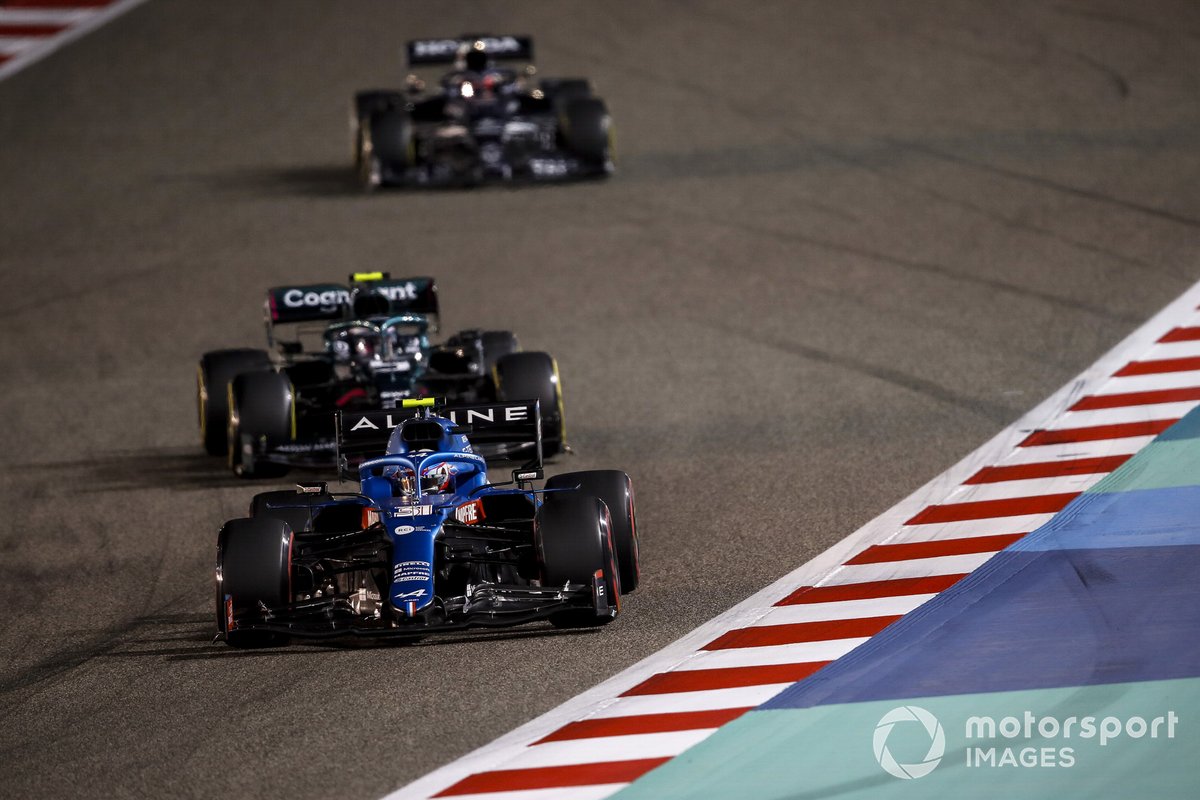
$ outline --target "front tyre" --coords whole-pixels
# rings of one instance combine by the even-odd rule
[[[640,556],[635,507],[635,498],[631,480],[625,472],[617,470],[592,470],[567,473],[551,477],[545,484],[545,489],[577,489],[578,495],[591,495],[603,501],[607,508],[611,519],[612,537],[619,567],[622,594],[629,594],[638,587],[640,580]]]
[[[610,623],[620,611],[621,587],[611,529],[612,525],[608,510],[599,498],[573,493],[549,497],[537,511],[534,524],[534,537],[541,569],[542,585],[558,587],[568,583],[599,587],[602,597],[594,597],[594,609],[572,609],[555,613],[549,620],[557,627],[590,627]]]
[[[603,176],[613,173],[615,156],[614,130],[611,117],[604,102],[596,97],[573,97],[563,101],[559,114],[559,135],[564,148],[579,159],[592,175]]]
[[[290,527],[281,520],[266,518],[251,519],[238,519],[227,522],[220,532],[218,539],[215,574],[216,580],[216,615],[218,628],[230,646],[241,648],[276,646],[286,643],[288,637],[282,633],[238,629],[238,619],[255,618],[264,606],[275,608],[291,602],[291,557],[294,535]]]

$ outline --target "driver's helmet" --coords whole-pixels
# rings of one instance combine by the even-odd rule
[[[422,336],[393,327],[385,332],[393,352],[399,354],[418,354],[422,352]]]
[[[454,464],[444,462],[422,468],[420,481],[422,494],[435,494],[450,493],[454,491],[454,477],[458,470]],[[408,497],[415,494],[413,474],[411,470],[403,467],[386,476],[391,480],[393,487],[393,495],[399,497]],[[412,454],[417,457],[431,453],[433,451],[422,451]]]
[[[418,416],[403,421],[392,432],[386,451],[388,455],[409,455],[420,470],[421,490],[423,494],[434,494],[454,491],[456,478],[462,467],[453,463],[432,463],[426,468],[417,462],[433,453],[471,453],[472,449],[465,435],[455,432],[456,426],[451,420],[431,414],[427,416]],[[405,468],[387,476],[392,480],[394,492],[398,497],[415,494],[415,480],[411,470]]]
[[[462,44],[457,52],[455,61],[456,71],[452,84],[462,98],[488,99],[497,84],[497,75],[492,66],[491,60],[485,51],[483,41],[476,41]]]
[[[329,338],[328,347],[336,363],[366,365],[377,357],[379,342],[379,334],[372,328],[355,326],[344,329]]]
[[[426,494],[446,493],[453,491],[453,478],[457,470],[453,464],[443,462],[422,469],[421,484],[422,492]]]
[[[361,363],[369,363],[374,357],[376,353],[375,343],[371,337],[361,336],[354,338],[351,345],[352,349],[351,357],[354,362]]]

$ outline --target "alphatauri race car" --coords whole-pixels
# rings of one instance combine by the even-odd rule
[[[429,277],[392,279],[385,273],[351,274],[349,285],[327,284],[280,286],[268,290],[265,307],[268,349],[228,349],[205,353],[198,366],[197,391],[201,439],[208,454],[225,456],[229,467],[241,477],[279,477],[293,467],[328,468],[335,467],[335,412],[396,407],[405,398],[438,395],[464,403],[536,398],[542,402],[545,452],[550,455],[565,449],[561,386],[555,361],[545,352],[521,352],[515,335],[507,331],[464,330],[435,345],[429,335],[438,330],[439,309],[436,285]]]
[[[384,185],[472,185],[491,180],[555,180],[607,176],[614,171],[613,121],[603,100],[595,96],[587,79],[542,79],[533,87],[529,82],[534,72],[532,39],[524,36],[465,35],[458,38],[415,40],[407,43],[409,69],[439,65],[454,65],[430,91],[424,79],[410,73],[405,90],[372,90],[356,92],[350,111],[354,164],[362,186],[368,191]],[[519,70],[499,66],[500,62],[526,64]]]
[[[542,477],[539,401],[436,407],[433,398],[405,400],[396,411],[340,412],[338,430],[344,470],[358,478],[357,492],[331,493],[326,483],[299,484],[296,491],[271,491],[254,496],[248,517],[227,522],[219,533],[216,560],[216,616],[219,633],[233,647],[285,645],[289,638],[375,637],[403,638],[473,627],[508,626],[543,620],[563,628],[609,624],[621,610],[621,597],[637,588],[640,571],[634,495],[629,476],[614,469],[558,474],[536,488]],[[493,483],[476,447],[485,443],[532,448],[531,459],[511,472],[511,479]],[[355,453],[379,452],[386,442],[385,454],[350,465]]]

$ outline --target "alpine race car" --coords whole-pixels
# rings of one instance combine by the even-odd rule
[[[401,410],[339,413],[339,445],[347,458],[342,467],[358,478],[358,492],[334,493],[323,483],[298,485],[297,490],[260,493],[252,501],[248,517],[227,522],[219,533],[216,558],[216,620],[220,634],[231,647],[276,646],[293,637],[326,638],[347,636],[401,638],[481,626],[511,626],[544,619],[561,628],[606,625],[620,613],[622,596],[637,588],[640,571],[634,495],[630,477],[618,470],[572,472],[552,477],[538,490],[533,483],[542,479],[539,401],[434,408],[434,399],[404,400]],[[533,455],[503,482],[491,483],[485,462],[472,445],[486,443],[531,446]],[[385,455],[348,467],[353,453],[378,452],[386,441]]]
[[[385,273],[351,274],[349,285],[325,284],[274,287],[267,292],[265,314],[268,349],[228,349],[204,353],[197,369],[197,393],[201,439],[208,454],[225,455],[229,467],[241,477],[278,477],[294,467],[327,468],[335,467],[335,412],[396,407],[403,398],[437,395],[465,403],[534,398],[542,400],[547,455],[565,449],[561,389],[556,362],[545,352],[521,352],[516,336],[508,331],[463,330],[435,346],[429,336],[440,328],[437,289],[432,277],[392,279]]]
[[[350,116],[354,163],[361,185],[368,191],[384,185],[473,185],[489,180],[554,180],[607,176],[614,171],[613,123],[604,100],[595,96],[587,79],[543,79],[531,87],[533,49],[531,37],[467,35],[457,38],[416,40],[407,43],[408,68],[454,65],[431,91],[415,73],[408,76],[406,90],[362,90],[354,96]],[[498,65],[502,62],[527,64],[521,71]]]

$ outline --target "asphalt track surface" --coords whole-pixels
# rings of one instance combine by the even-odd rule
[[[0,431],[0,796],[374,798],[507,731],[649,654],[837,541],[1019,417],[1200,276],[1200,10],[1190,2],[929,2],[587,3],[151,2],[0,85],[0,268],[2,272]],[[194,361],[205,349],[261,342],[260,290],[277,282],[334,280],[359,267],[438,276],[448,327],[508,327],[561,361],[574,456],[557,468],[625,467],[637,483],[644,580],[619,622],[597,632],[566,634],[540,628],[383,647],[297,646],[245,653],[212,644],[211,564],[218,525],[242,512],[254,490],[199,453],[194,418]],[[400,40],[471,30],[534,34],[543,75],[590,75],[618,121],[619,173],[612,181],[563,187],[359,195],[350,178],[346,107],[353,90],[400,83]]]

